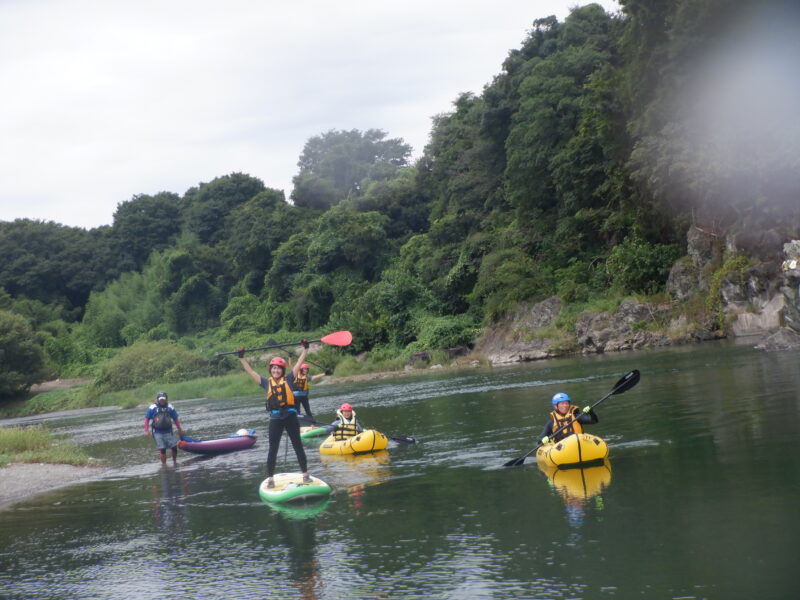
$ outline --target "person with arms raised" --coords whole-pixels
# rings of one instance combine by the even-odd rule
[[[287,373],[287,363],[283,358],[275,356],[269,363],[269,378],[263,377],[255,371],[244,357],[245,351],[242,347],[237,353],[244,370],[266,391],[266,407],[269,417],[267,471],[267,487],[273,487],[275,467],[282,434],[285,430],[291,442],[305,481],[310,481],[307,469],[307,458],[301,442],[297,408],[297,404],[292,389],[299,370],[308,352],[309,342],[305,338],[301,342],[302,348],[296,364],[292,370]]]

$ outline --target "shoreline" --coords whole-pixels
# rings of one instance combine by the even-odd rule
[[[96,479],[99,475],[107,471],[107,467],[91,466],[78,466],[66,464],[48,463],[10,463],[0,469],[0,510],[8,509],[17,504],[62,488]]]

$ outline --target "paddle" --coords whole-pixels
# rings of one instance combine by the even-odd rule
[[[637,369],[627,373],[617,382],[612,390],[605,396],[590,406],[592,409],[608,398],[613,395],[624,393],[632,388],[639,382],[640,374]],[[502,466],[506,467],[519,466],[523,464],[526,458],[541,447],[542,443],[539,443],[538,445],[521,457],[509,461]],[[554,437],[565,428],[569,426],[575,419],[570,419],[549,436]]]
[[[415,444],[417,440],[413,437],[407,436],[389,436],[389,439],[401,443],[411,444]]]
[[[339,331],[327,335],[317,340],[308,340],[309,343],[321,342],[325,344],[337,346],[348,346],[352,341],[352,334],[348,331]],[[297,346],[302,343],[298,341],[251,348],[244,348],[243,351],[248,352],[293,346]],[[237,354],[242,350],[236,350],[232,351],[215,353],[215,357],[226,355]]]
[[[322,425],[322,424],[314,419],[314,418],[304,414],[299,414],[298,412],[298,421],[299,421],[304,424],[318,425]]]

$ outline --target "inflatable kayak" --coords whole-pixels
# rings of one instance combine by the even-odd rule
[[[313,426],[302,426],[300,429],[300,437],[303,439],[311,439],[316,437],[320,437],[328,434],[326,427]]]
[[[611,465],[609,459],[603,459],[602,463],[596,466],[566,469],[539,464],[539,468],[547,477],[552,487],[565,497],[577,499],[589,499],[601,493],[611,483]]]
[[[355,454],[371,452],[379,450],[384,450],[388,445],[388,438],[383,434],[375,430],[369,429],[362,432],[354,436],[341,440],[335,439],[334,435],[329,436],[320,446],[320,453],[323,455],[334,455]]]
[[[537,462],[541,465],[563,468],[578,467],[593,463],[599,463],[608,456],[608,446],[603,439],[588,433],[575,433],[557,442],[545,444],[539,447],[536,452]]]
[[[278,503],[303,499],[308,500],[328,496],[331,492],[331,488],[325,481],[311,475],[310,482],[303,482],[302,473],[279,473],[274,476],[274,488],[267,487],[267,478],[259,485],[259,494],[262,500],[269,503]]]
[[[246,449],[252,447],[256,442],[257,437],[254,429],[240,429],[234,434],[226,438],[210,440],[199,440],[182,434],[177,446],[184,451],[199,454],[217,454]]]

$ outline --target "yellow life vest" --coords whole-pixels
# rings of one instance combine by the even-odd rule
[[[339,419],[339,423],[333,435],[336,440],[343,440],[359,434],[358,425],[355,411],[352,411],[351,417],[349,420],[344,417],[341,410],[337,410],[337,415]]]
[[[295,406],[294,396],[290,386],[287,385],[285,378],[281,378],[279,381],[270,376],[268,383],[266,394],[266,410],[277,410],[282,408]]]
[[[554,410],[549,414],[553,422],[552,431],[554,433],[558,431],[565,423],[570,422],[570,424],[560,431],[555,437],[551,436],[554,441],[560,440],[574,433],[583,433],[582,425],[576,420],[580,414],[580,408],[570,405],[566,415],[561,415],[558,411]]]
[[[293,391],[298,392],[307,392],[309,389],[309,379],[306,375],[298,374],[295,378],[293,386]]]

